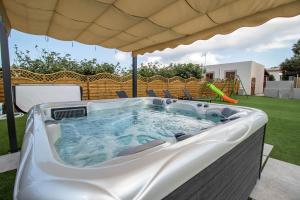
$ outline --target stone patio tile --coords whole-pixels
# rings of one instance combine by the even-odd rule
[[[19,161],[20,156],[20,152],[15,152],[17,153],[12,153],[0,156],[0,173],[1,173],[12,170],[17,168]]]
[[[281,161],[275,159],[269,158],[262,173],[261,178],[257,183],[255,187],[250,196],[252,198],[256,200],[300,200],[300,166]]]
[[[273,145],[268,144],[264,143],[264,146],[263,155],[268,156],[269,156],[273,148]]]

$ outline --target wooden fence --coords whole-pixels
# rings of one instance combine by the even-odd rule
[[[300,88],[300,78],[298,75],[294,80],[294,88]]]
[[[117,98],[116,91],[123,90],[130,96],[132,96],[132,83],[131,76],[119,76],[107,73],[104,73],[88,76],[69,71],[65,71],[49,74],[40,74],[21,69],[11,69],[12,77],[12,85],[21,84],[77,84],[81,86],[83,91],[83,99],[87,100],[106,99]],[[194,78],[184,79],[180,77],[165,78],[161,76],[155,76],[147,78],[146,77],[138,76],[138,96],[146,96],[146,89],[153,89],[157,95],[163,97],[163,90],[168,89],[172,95],[178,97],[183,96],[183,89],[187,88],[190,92],[192,96],[197,97],[201,96],[203,97],[207,96],[211,97],[216,95],[206,87],[206,81]],[[231,93],[237,93],[240,84],[236,81],[224,80],[218,80],[213,83],[228,95]],[[0,75],[0,102],[4,101],[2,73]]]

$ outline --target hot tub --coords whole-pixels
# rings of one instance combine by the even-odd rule
[[[247,199],[260,174],[261,158],[265,128],[267,117],[265,113],[257,109],[200,102],[148,97],[80,102],[41,104],[32,108],[29,114],[21,154],[21,158],[15,182],[14,199],[26,200],[41,199],[45,200],[64,199],[162,199]]]

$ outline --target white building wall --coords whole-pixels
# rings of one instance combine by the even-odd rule
[[[264,66],[258,63],[254,62],[252,62],[251,73],[251,79],[254,78],[256,78],[255,87],[255,94],[263,94],[263,90],[264,76]]]
[[[236,71],[236,73],[240,78],[244,86],[247,93],[248,94],[252,93],[251,92],[251,73],[252,61],[247,61],[243,62],[231,63],[212,65],[209,65],[205,67],[206,69],[206,73],[214,72],[214,79],[224,79],[225,77],[225,72],[228,71]]]
[[[246,91],[250,96],[251,92],[251,81],[252,77],[256,78],[255,90],[255,94],[261,94],[263,93],[264,71],[264,66],[258,63],[251,61],[246,61],[244,62],[229,63],[223,64],[211,65],[205,66],[206,70],[206,73],[210,73],[213,72],[214,74],[214,79],[224,79],[225,77],[225,72],[228,71],[236,71],[236,73],[240,78],[245,88]],[[240,88],[242,88],[241,85]]]
[[[275,80],[276,81],[280,81],[281,80],[282,72],[280,71],[268,71],[268,73],[274,76]]]

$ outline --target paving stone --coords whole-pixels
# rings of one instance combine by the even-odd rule
[[[18,167],[20,156],[20,152],[15,152],[17,153],[12,153],[0,156],[0,173],[1,173],[15,169]]]
[[[263,155],[262,161],[261,165],[264,166],[266,161],[267,161],[268,156]]]
[[[268,144],[264,143],[264,146],[263,155],[268,156],[269,156],[273,148],[273,145]]]
[[[300,200],[300,166],[281,161],[275,159],[269,158],[262,173],[261,178],[257,183],[255,187],[250,196],[252,198],[258,200]]]

